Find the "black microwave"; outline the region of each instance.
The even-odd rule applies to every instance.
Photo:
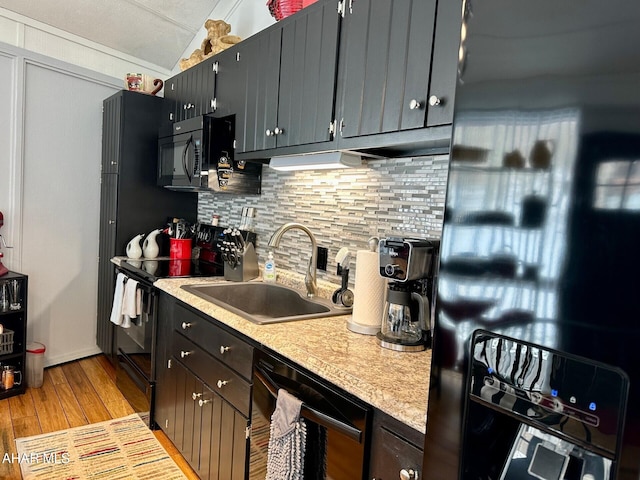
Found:
[[[261,187],[262,164],[234,160],[233,149],[235,133],[235,120],[233,116],[220,118],[204,115],[173,124],[173,135],[159,139],[158,158],[158,185],[174,190],[191,191],[210,191],[243,194],[260,194]]]

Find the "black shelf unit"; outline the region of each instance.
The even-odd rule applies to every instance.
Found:
[[[21,383],[8,390],[0,387],[0,400],[9,397],[25,393],[26,387],[25,369],[26,365],[27,309],[28,287],[28,277],[22,274],[10,271],[7,275],[0,277],[0,289],[5,281],[8,283],[17,280],[20,284],[20,294],[19,298],[20,308],[13,310],[9,308],[5,310],[0,307],[0,324],[3,325],[5,334],[9,330],[13,332],[13,343],[11,349],[11,353],[0,353],[0,367],[11,366],[21,373],[21,378],[15,378]],[[7,349],[5,343],[0,349],[1,352]]]

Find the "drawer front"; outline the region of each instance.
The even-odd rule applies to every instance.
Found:
[[[251,378],[253,347],[216,325],[206,318],[197,314],[178,304],[175,310],[175,329],[200,346],[210,354],[230,367],[247,379]]]
[[[423,452],[412,444],[383,427],[376,429],[373,433],[373,441],[371,459],[371,468],[370,477],[381,480],[391,480],[401,478],[400,473],[402,469],[408,472],[412,470],[418,473],[417,478],[422,478],[421,472],[421,468],[423,457]]]
[[[251,386],[246,380],[185,337],[179,334],[174,334],[173,351],[174,356],[213,390],[224,398],[248,418],[249,413]]]

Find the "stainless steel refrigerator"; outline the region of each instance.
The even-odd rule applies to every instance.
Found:
[[[422,479],[494,479],[591,480],[640,478],[640,262],[640,2],[636,0],[467,0],[464,6],[450,169],[442,240],[423,472]]]

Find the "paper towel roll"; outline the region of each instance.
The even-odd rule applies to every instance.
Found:
[[[370,251],[361,250],[356,253],[356,266],[353,310],[352,315],[352,321],[347,324],[349,330],[359,333],[374,335],[380,330],[386,292],[386,280],[379,273],[379,253]]]

